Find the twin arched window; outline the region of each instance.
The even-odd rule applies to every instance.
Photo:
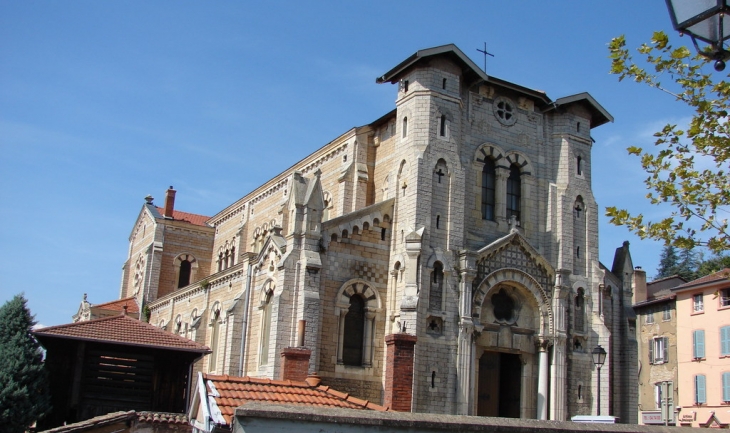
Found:
[[[485,158],[482,173],[481,210],[483,219],[491,221],[495,221],[496,195],[496,166],[494,160],[490,158]],[[521,205],[522,187],[521,170],[520,166],[516,164],[512,164],[510,168],[509,175],[506,186],[506,218],[508,219],[514,215],[519,221],[521,218]]]

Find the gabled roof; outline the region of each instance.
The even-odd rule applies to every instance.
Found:
[[[187,222],[194,225],[208,227],[206,223],[210,218],[209,216],[200,215],[176,210],[173,210],[173,219],[177,221],[182,221]],[[159,215],[155,218],[164,218],[164,208],[159,207],[155,207]]]
[[[671,290],[675,291],[679,291],[687,289],[696,288],[712,285],[716,283],[727,282],[730,288],[730,268],[726,268],[724,269],[709,275],[704,276],[676,287]]]
[[[480,81],[517,92],[535,99],[541,109],[548,111],[573,104],[583,104],[591,114],[591,129],[614,120],[612,116],[588,93],[581,93],[565,97],[552,101],[543,91],[531,89],[517,84],[488,75],[454,44],[449,44],[417,51],[380,77],[376,78],[376,83],[397,82],[407,70],[418,63],[426,61],[431,57],[442,56],[449,58],[461,66],[464,75],[467,80],[476,82]]]
[[[520,246],[528,256],[540,266],[544,268],[548,275],[555,276],[555,271],[551,264],[521,235],[518,229],[511,229],[508,234],[483,247],[477,251],[478,255],[481,257],[493,254],[510,244],[515,244]]]
[[[33,334],[41,340],[45,338],[56,338],[133,346],[180,351],[193,352],[202,354],[211,352],[209,348],[186,338],[168,332],[149,324],[125,315],[120,315],[69,324],[48,327],[35,330]]]
[[[136,297],[130,297],[100,304],[91,304],[91,308],[123,312],[125,305],[127,308],[127,313],[139,313],[139,307],[136,301]]]
[[[326,386],[319,385],[319,378],[308,377],[306,382],[245,377],[237,377],[225,375],[213,375],[200,373],[198,384],[198,393],[194,398],[190,413],[194,414],[198,412],[195,406],[201,403],[201,398],[208,401],[201,412],[209,415],[214,423],[230,425],[236,408],[244,403],[257,401],[262,402],[307,406],[356,409],[386,411],[384,407],[349,395]]]

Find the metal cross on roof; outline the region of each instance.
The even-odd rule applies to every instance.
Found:
[[[477,49],[478,52],[483,53],[484,57],[484,71],[486,74],[486,62],[487,56],[495,57],[494,56],[494,55],[488,52],[487,51],[486,42],[484,42],[484,49]]]

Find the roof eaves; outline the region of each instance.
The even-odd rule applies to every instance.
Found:
[[[598,119],[591,122],[591,128],[593,128],[614,121],[613,116],[603,107],[587,92],[580,93],[556,99],[550,108],[546,110],[546,112],[556,108],[562,105],[569,105],[575,103],[583,102],[587,103],[594,113],[594,114],[598,114]]]

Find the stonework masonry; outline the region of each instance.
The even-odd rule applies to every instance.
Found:
[[[636,323],[631,308],[633,266],[627,243],[619,247],[610,268],[598,262],[598,206],[592,191],[591,130],[614,120],[587,92],[552,100],[544,93],[487,75],[455,46],[447,45],[418,51],[376,80],[394,85],[395,108],[373,122],[348,131],[209,218],[173,210],[170,217],[148,197],[130,235],[129,257],[124,265],[120,296],[135,296],[152,323],[211,347],[212,352],[194,367],[207,373],[276,378],[291,374],[288,353],[294,348],[311,352],[305,370],[318,373],[323,383],[356,397],[414,412],[568,420],[572,415],[596,413],[598,378],[589,353],[599,344],[609,353],[601,372],[601,414],[612,414],[627,423],[636,423]],[[297,374],[303,374],[305,362],[295,362]]]

